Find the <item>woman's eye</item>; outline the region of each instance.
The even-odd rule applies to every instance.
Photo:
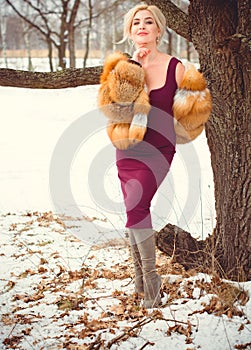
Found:
[[[149,25],[153,24],[153,21],[151,20],[147,20],[146,19],[145,24]],[[140,25],[140,21],[136,21],[131,24],[135,26],[136,26]]]

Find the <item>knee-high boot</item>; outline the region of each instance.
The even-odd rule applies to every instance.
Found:
[[[161,279],[156,270],[156,260],[155,241],[155,237],[153,232],[149,229],[133,229],[133,233],[136,244],[140,255],[142,266],[143,278],[144,300],[144,305],[146,308],[150,308],[159,307],[161,300],[160,295]]]
[[[134,279],[135,285],[135,292],[139,294],[143,294],[144,293],[143,282],[143,277],[142,264],[140,254],[138,248],[134,239],[133,233],[129,231],[130,244],[130,248],[131,254],[133,260],[135,277]]]

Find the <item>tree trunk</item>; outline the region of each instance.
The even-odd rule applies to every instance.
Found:
[[[52,72],[54,71],[53,64],[53,52],[52,41],[50,40],[50,36],[48,36],[47,39],[48,55],[49,63],[50,71]]]
[[[199,54],[202,69],[210,82],[210,87],[214,103],[214,109],[210,120],[207,125],[206,132],[211,155],[212,166],[214,177],[217,221],[215,232],[219,263],[229,278],[240,280],[247,280],[251,278],[251,251],[250,218],[251,209],[250,164],[250,117],[251,113],[249,89],[251,79],[249,66],[251,59],[250,51],[248,47],[247,26],[241,27],[237,20],[241,21],[237,1],[198,1],[191,1],[189,12],[190,19],[193,24],[192,38]],[[239,7],[242,2],[243,17],[248,17],[248,2],[239,1]],[[206,12],[206,16],[199,15]]]
[[[27,54],[28,64],[28,69],[29,71],[33,71],[33,68],[31,54],[30,36],[30,27],[28,26],[26,21],[22,21],[22,25],[23,31],[24,41]],[[27,3],[26,6],[26,16],[29,16],[29,7]]]
[[[71,87],[75,87],[85,85],[91,85],[99,83],[100,75],[102,71],[102,67],[88,67],[84,69],[68,69],[51,73],[43,72],[37,72],[19,71],[11,69],[0,69],[0,86],[8,86],[25,88],[48,89],[58,89]]]
[[[58,67],[61,69],[65,69],[66,67],[66,46],[64,40],[61,35],[60,43],[61,42],[59,46],[57,46],[58,52],[58,58],[59,62],[58,63]]]
[[[29,71],[33,71],[33,67],[31,54],[30,37],[29,29],[26,24],[27,23],[23,22],[24,37],[24,41],[26,49],[28,62],[28,69]]]
[[[70,68],[75,68],[76,66],[75,47],[75,21],[80,3],[80,0],[75,0],[74,4],[72,8],[70,19],[68,23],[68,28],[69,34],[68,32],[69,44],[69,48],[70,64]]]
[[[68,2],[70,1],[65,0],[61,0],[62,4],[62,10],[60,26],[60,33],[59,37],[60,43],[61,44],[57,45],[58,53],[59,64],[59,68],[64,69],[66,68],[66,42],[69,33],[66,31],[68,30],[67,26],[67,22]]]
[[[214,177],[216,217],[216,225],[210,246],[212,257],[211,261],[215,261],[214,268],[223,276],[231,279],[245,281],[251,279],[251,221],[250,216],[251,210],[250,141],[250,121],[251,109],[249,89],[251,80],[249,64],[251,60],[250,47],[249,24],[248,20],[250,11],[249,1],[230,0],[226,1],[207,0],[190,0],[189,15],[192,41],[199,54],[201,69],[208,80],[213,99],[213,112],[206,128],[206,133],[211,154],[211,160]],[[183,235],[185,242],[180,239],[176,239],[174,253],[177,249],[179,259],[186,263],[180,253],[185,246],[189,251],[192,246],[191,241],[191,236]],[[203,249],[203,243],[194,243],[195,247]],[[161,235],[167,235],[162,229]],[[176,232],[176,238],[181,234]],[[160,243],[158,248],[162,248]]]
[[[7,17],[5,13],[6,12],[2,13],[2,9],[0,7],[0,32],[2,41],[2,45],[3,55],[5,63],[5,67],[8,68],[7,48],[6,37],[6,19]]]
[[[88,0],[88,11],[89,17],[87,30],[86,34],[85,47],[85,53],[83,63],[83,68],[85,68],[87,63],[87,59],[89,54],[90,40],[90,34],[92,26],[92,11],[93,9],[92,0]]]
[[[100,41],[101,61],[103,62],[105,58],[107,45],[106,29],[105,31],[106,25],[106,15],[104,12],[100,17],[100,30],[101,34]],[[103,0],[102,3],[102,8],[105,8],[106,4]]]
[[[112,21],[112,51],[116,51],[117,50],[117,46],[116,42],[118,41],[117,38],[117,21],[118,17],[117,10],[117,6],[115,6],[112,11],[111,21]]]
[[[70,68],[75,68],[76,66],[75,46],[75,44],[74,30],[73,26],[69,26],[69,32],[68,36],[69,44],[69,54],[70,64]]]

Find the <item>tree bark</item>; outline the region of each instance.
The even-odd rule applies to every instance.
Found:
[[[83,61],[83,68],[87,67],[86,66],[89,53],[90,43],[90,36],[92,25],[92,20],[93,12],[92,14],[93,9],[92,0],[88,0],[88,12],[89,16],[87,29],[86,33],[85,44],[85,53]]]
[[[46,40],[48,49],[48,56],[50,71],[52,72],[54,71],[53,64],[53,50],[52,43],[50,39],[50,35],[49,34],[47,38],[46,36]]]
[[[70,68],[75,68],[76,66],[75,46],[75,37],[74,30],[73,26],[69,26],[69,33],[68,37],[69,41],[69,54],[70,64]]]
[[[62,12],[60,18],[61,19],[60,24],[60,32],[59,36],[60,44],[56,46],[58,50],[59,67],[62,69],[65,69],[66,67],[66,40],[68,40],[68,36],[67,29],[68,31],[67,24],[67,18],[68,6],[69,0],[61,0],[62,10]]]
[[[199,54],[202,69],[206,74],[210,83],[210,87],[214,103],[214,109],[211,118],[206,127],[206,132],[211,155],[212,166],[214,177],[217,221],[215,232],[219,263],[223,268],[229,278],[240,280],[246,280],[251,279],[251,246],[250,223],[251,203],[250,144],[250,117],[251,113],[249,89],[251,78],[248,64],[251,60],[250,50],[248,46],[248,25],[239,22],[248,16],[248,2],[240,1],[194,1],[190,4],[190,19],[193,24],[192,37]],[[202,13],[207,13],[206,17],[198,16]],[[242,16],[238,16],[242,10]]]
[[[160,231],[158,247],[163,250],[163,240],[171,246],[165,251],[170,255],[173,249],[174,256],[187,267],[195,266],[196,260],[206,268],[211,264],[215,270],[223,276],[233,280],[245,281],[251,279],[251,217],[251,173],[250,168],[251,150],[250,121],[251,109],[249,88],[251,79],[249,66],[251,61],[250,46],[250,33],[248,21],[250,6],[246,0],[240,1],[190,0],[189,15],[192,41],[199,54],[201,69],[208,80],[213,99],[213,112],[206,128],[206,133],[211,155],[211,160],[214,177],[215,192],[216,226],[209,244],[205,242],[196,242],[190,235],[170,226]],[[195,260],[191,264],[192,256]]]
[[[103,62],[105,58],[105,56],[107,49],[107,42],[106,29],[105,31],[107,20],[105,11],[100,17],[100,29],[101,33],[100,42],[101,60]],[[102,8],[105,8],[106,4],[107,3],[104,0],[101,2]]]
[[[7,48],[6,37],[6,15],[5,10],[3,14],[1,7],[0,10],[0,35],[2,43],[3,57],[4,57],[5,67],[8,68]]]
[[[79,7],[80,3],[80,0],[75,0],[74,4],[72,8],[70,19],[68,23],[68,27],[69,35],[68,33],[69,43],[69,48],[70,64],[70,68],[75,68],[76,66],[75,47],[75,21]]]
[[[37,72],[19,71],[11,69],[0,69],[0,86],[8,86],[25,88],[46,89],[58,89],[71,87],[75,87],[83,85],[91,85],[99,83],[100,75],[102,71],[102,66],[98,67],[88,67],[84,69],[73,69],[71,68],[56,72]]]
[[[22,25],[23,31],[24,41],[26,49],[28,62],[28,69],[29,71],[33,71],[32,59],[31,54],[30,36],[30,29],[28,25],[27,26],[27,22],[23,21],[22,20]],[[26,5],[26,14],[28,17],[29,13],[29,7],[30,6]],[[7,66],[6,68],[8,68]]]

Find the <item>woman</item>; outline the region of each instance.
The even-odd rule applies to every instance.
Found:
[[[184,73],[184,67],[177,59],[159,51],[158,45],[166,29],[165,17],[156,6],[138,5],[130,10],[125,17],[124,40],[128,39],[132,41],[135,47],[132,59],[144,68],[146,79],[146,87],[152,108],[148,117],[147,131],[142,142],[126,150],[116,150],[116,162],[127,214],[127,221],[126,226],[129,231],[130,243],[135,272],[135,291],[140,294],[144,292],[144,304],[146,308],[158,307],[161,301],[160,294],[161,278],[156,272],[155,239],[152,224],[150,210],[151,201],[159,186],[169,171],[175,151],[175,134],[172,113],[173,98],[178,85],[181,81]]]

